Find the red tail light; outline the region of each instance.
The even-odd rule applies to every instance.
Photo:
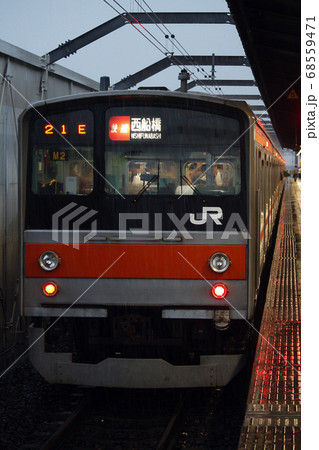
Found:
[[[212,288],[211,292],[214,297],[218,299],[221,299],[225,297],[227,293],[227,288],[224,284],[220,283],[216,283]]]
[[[43,293],[47,296],[53,296],[57,294],[58,289],[57,285],[53,282],[48,282],[43,285]]]

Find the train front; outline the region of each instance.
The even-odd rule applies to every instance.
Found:
[[[226,385],[242,366],[249,333],[253,299],[250,291],[248,266],[250,247],[248,203],[249,154],[250,138],[248,114],[231,104],[188,94],[154,93],[139,92],[98,95],[45,104],[26,113],[22,127],[25,132],[24,147],[25,182],[23,190],[25,215],[24,232],[24,313],[31,318],[30,335],[30,358],[37,370],[50,382],[116,387],[163,388]]]

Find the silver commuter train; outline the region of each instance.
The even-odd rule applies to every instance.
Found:
[[[50,382],[115,387],[161,388],[219,386],[227,384],[243,365],[251,331],[260,277],[283,187],[284,162],[267,133],[244,102],[227,101],[201,94],[154,91],[113,91],[64,97],[37,103],[25,110],[20,119],[20,176],[22,280],[21,300],[25,316],[29,317],[30,358],[35,368]]]

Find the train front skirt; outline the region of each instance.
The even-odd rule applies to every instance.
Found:
[[[50,383],[74,384],[120,388],[185,388],[210,386],[214,387],[226,385],[242,368],[246,361],[245,355],[201,355],[199,365],[175,366],[162,359],[141,359],[119,358],[108,358],[97,364],[73,363],[71,353],[46,353],[44,349],[44,329],[30,326],[29,330],[30,346],[30,360],[38,372]]]

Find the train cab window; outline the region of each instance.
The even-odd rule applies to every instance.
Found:
[[[106,168],[106,192],[110,194],[120,193],[124,195],[188,195],[237,195],[241,189],[240,178],[240,163],[239,158],[224,158],[216,163],[212,162],[213,156],[202,151],[200,157],[190,159],[191,153],[182,155],[175,159],[168,155],[162,155],[160,160],[154,153],[150,152],[143,157],[137,158],[128,154],[122,154],[121,158],[113,157]]]
[[[191,195],[238,195],[241,191],[241,157],[239,133],[239,122],[235,119],[197,111],[151,108],[134,111],[139,118],[132,118],[129,114],[129,109],[121,116],[115,107],[107,116],[109,127],[105,156],[105,192],[110,195],[166,195],[170,196]],[[140,126],[139,133],[131,131]]]
[[[207,157],[200,161],[189,161],[184,165],[183,170],[184,176],[182,176],[183,185],[178,186],[175,193],[179,195],[181,194],[192,195],[198,192],[201,194],[212,195],[225,195],[236,194],[240,192],[240,183],[239,164],[234,161],[225,159],[212,163],[206,163]]]
[[[76,111],[71,113],[65,113],[48,117],[46,121],[40,118],[35,121],[33,132],[31,135],[32,143],[32,167],[31,188],[34,193],[42,195],[87,195],[91,193],[93,189],[93,115],[88,111]]]
[[[88,156],[82,161],[77,154],[70,154],[69,150],[59,149],[52,152],[48,149],[36,149],[33,154],[32,192],[39,194],[53,194],[86,195],[93,191],[93,152],[81,152],[82,156],[84,153]],[[53,156],[52,155],[59,155],[58,158]]]

